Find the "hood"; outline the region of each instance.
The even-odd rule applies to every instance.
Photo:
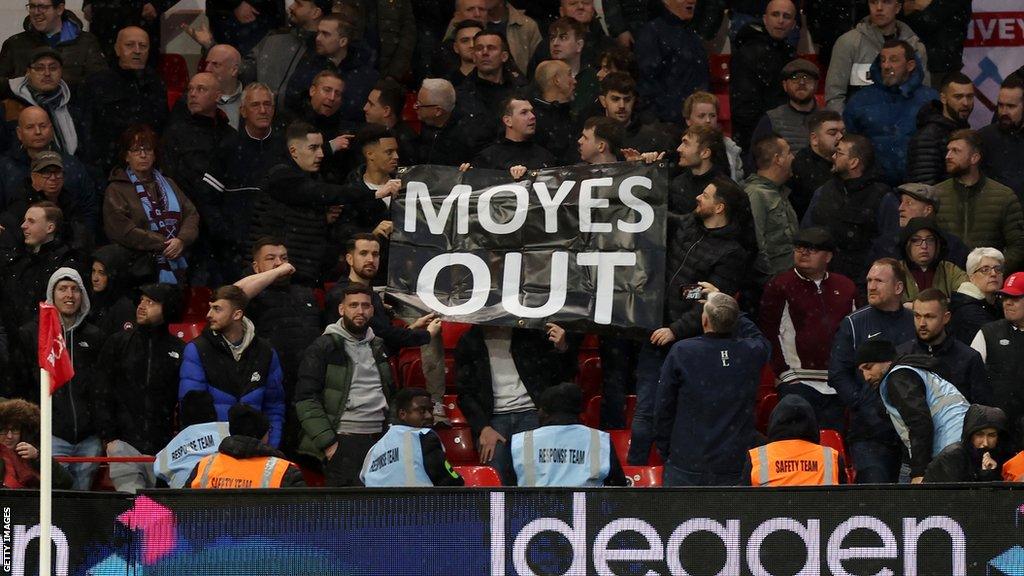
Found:
[[[932,265],[946,259],[948,248],[945,238],[940,229],[932,218],[919,217],[917,218],[912,218],[901,231],[900,236],[900,246],[902,258],[908,265],[911,261],[907,247],[908,240],[915,234],[922,230],[930,230],[935,236],[937,240],[936,255],[931,264]]]
[[[108,288],[101,294],[103,299],[109,301],[123,294],[126,290],[129,283],[126,275],[132,256],[123,246],[111,244],[97,249],[92,254],[92,261],[103,263],[108,276]],[[93,294],[95,298],[99,294]],[[90,282],[90,293],[92,293]]]
[[[336,322],[328,325],[323,332],[324,335],[336,335],[342,337],[346,342],[357,343],[365,342],[367,343],[375,337],[372,328],[368,327],[365,335],[361,339],[348,332],[342,325],[342,319],[340,319]]]
[[[232,347],[225,337],[219,333],[208,328],[213,334],[217,335],[217,339],[224,343],[224,345],[231,353],[235,361],[239,361],[241,357],[255,339],[255,327],[252,321],[247,317],[243,316],[242,320],[243,328],[243,337],[241,345],[236,348]]]
[[[812,407],[806,399],[794,394],[790,394],[782,398],[771,414],[768,426],[768,438],[770,442],[793,439],[805,440],[816,444],[820,442],[820,434],[817,421]]]
[[[1000,436],[1000,445],[1004,439],[1009,440],[1008,436],[1007,417],[1001,409],[977,404],[972,404],[968,409],[964,419],[962,441],[965,446],[970,446],[970,438],[976,432],[984,428],[992,427],[998,429]]]
[[[870,69],[870,76],[874,84],[883,89],[890,92],[897,92],[904,98],[909,99],[914,93],[919,88],[923,85],[924,79],[924,72],[922,64],[919,57],[915,55],[916,66],[906,81],[894,87],[885,86],[882,81],[882,76],[880,62],[880,56],[877,56],[873,62]]]
[[[218,452],[237,459],[241,459],[257,457],[270,457],[285,458],[281,452],[263,443],[258,439],[247,436],[237,435],[233,435],[224,438],[218,448]]]
[[[922,106],[918,112],[916,119],[918,130],[930,124],[936,124],[951,132],[958,129],[969,128],[969,124],[964,121],[958,121],[947,118],[944,114],[942,103],[938,100],[931,100]]]
[[[72,268],[67,267],[63,267],[58,269],[53,273],[48,281],[46,295],[47,297],[46,302],[54,305],[53,292],[56,284],[61,280],[67,279],[73,281],[78,285],[82,295],[82,302],[79,310],[71,327],[65,329],[65,331],[76,329],[84,320],[88,316],[91,306],[89,294],[78,271]]]
[[[62,28],[60,32],[60,43],[67,42],[76,39],[84,28],[84,26],[82,22],[72,10],[65,9],[62,15]],[[31,25],[30,19],[27,15],[23,21],[23,29],[27,32],[36,32]]]
[[[17,97],[28,102],[37,103],[29,87],[27,77],[23,76],[16,78],[11,78],[8,82],[11,93]],[[58,89],[61,94],[61,99],[60,106],[66,106],[69,104],[71,97],[70,89],[66,82],[62,79],[59,84]]]
[[[924,354],[911,353],[897,357],[891,366],[908,366],[935,373],[945,378],[945,371],[940,360]]]

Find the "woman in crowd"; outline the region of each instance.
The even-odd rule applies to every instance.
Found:
[[[38,406],[20,399],[0,401],[0,487],[8,489],[31,488],[39,488],[39,449],[30,442],[36,441],[39,432],[40,414]],[[71,489],[72,479],[69,473],[54,460],[53,465],[53,487],[59,489]]]
[[[969,253],[966,264],[969,281],[962,283],[950,299],[951,321],[949,326],[952,335],[969,346],[978,331],[984,324],[1003,318],[1002,307],[996,299],[996,291],[1002,288],[1004,279],[1004,256],[999,250],[989,247],[981,247],[973,250]]]

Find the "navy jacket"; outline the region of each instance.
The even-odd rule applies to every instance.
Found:
[[[644,111],[653,113],[661,121],[679,125],[682,120],[681,115],[682,101],[695,91],[707,89],[709,81],[709,61],[703,42],[691,24],[667,12],[645,24],[637,36],[635,51],[640,73],[637,87]]]
[[[740,474],[747,450],[755,444],[754,408],[762,367],[768,362],[771,352],[770,343],[747,316],[741,316],[734,335],[706,334],[677,342],[672,348],[662,367],[655,419],[655,442],[668,464],[683,471],[704,471],[723,474]]]
[[[870,338],[884,339],[898,344],[916,338],[912,312],[902,306],[895,312],[880,311],[870,306],[865,306],[848,315],[840,324],[833,341],[829,372],[829,385],[835,389],[841,400],[851,413],[851,423],[847,438],[853,440],[870,440],[896,445],[900,443],[878,393],[863,380],[857,368],[856,351],[860,344]]]

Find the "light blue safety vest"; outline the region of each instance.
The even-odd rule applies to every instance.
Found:
[[[602,486],[610,471],[611,457],[610,437],[607,433],[578,424],[545,426],[531,431],[517,433],[512,437],[511,452],[518,486],[582,487],[587,486]]]
[[[969,404],[955,386],[935,373],[907,365],[896,365],[889,373],[880,385],[881,398],[898,434],[909,451],[911,450],[909,430],[899,413],[887,398],[887,384],[889,376],[898,370],[910,370],[919,375],[925,384],[926,402],[929,408],[933,424],[933,445],[931,457],[935,457],[945,447],[962,439],[963,423]]]
[[[156,476],[164,480],[172,488],[183,488],[193,469],[203,457],[216,453],[221,441],[230,435],[228,422],[208,422],[187,427],[176,435],[166,447],[157,454],[154,469]]]
[[[404,425],[391,425],[387,432],[370,450],[364,460],[360,478],[367,487],[403,487],[434,486],[426,471],[421,446],[421,436],[434,433],[430,428],[417,428]]]

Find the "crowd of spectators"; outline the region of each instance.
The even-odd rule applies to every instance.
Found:
[[[507,484],[622,484],[622,467],[664,458],[666,485],[837,483],[850,467],[857,482],[996,480],[1024,440],[1024,336],[1024,68],[1003,78],[990,125],[971,130],[976,88],[960,68],[971,3],[957,0],[385,0],[207,0],[206,24],[183,29],[202,48],[200,70],[169,92],[158,33],[167,2],[85,1],[84,22],[60,0],[28,0],[24,31],[5,39],[0,50],[0,95],[6,116],[0,135],[0,398],[0,446],[6,487],[32,486],[38,475],[37,308],[42,300],[57,307],[76,374],[52,399],[55,456],[157,456],[155,465],[111,465],[110,476],[120,488],[302,485],[295,462],[324,473],[328,485],[462,484],[428,429],[450,421],[444,401],[447,353],[459,406],[481,459]],[[624,463],[608,451],[609,436],[579,425],[578,359],[583,335],[549,322],[543,330],[474,325],[446,353],[441,319],[432,314],[395,323],[386,295],[391,198],[402,190],[397,167],[421,164],[504,171],[517,180],[533,168],[665,161],[669,174],[663,325],[641,340],[604,332],[595,347],[601,363],[601,429],[632,429]],[[209,289],[205,328],[187,343],[170,331],[197,286]],[[532,456],[577,441],[591,447],[588,473],[570,474]],[[420,354],[426,392],[407,392],[388,360],[406,349]],[[714,38],[729,35],[729,81],[712,71]],[[91,487],[96,463],[75,463],[66,481],[78,490]],[[415,437],[420,470],[385,468]],[[777,475],[785,459],[822,464],[822,474]],[[844,435],[846,456],[817,446],[819,428]],[[767,396],[782,399],[762,436],[754,421]],[[800,36],[814,40],[814,53],[798,54]],[[624,415],[628,394],[637,395],[631,420]]]

